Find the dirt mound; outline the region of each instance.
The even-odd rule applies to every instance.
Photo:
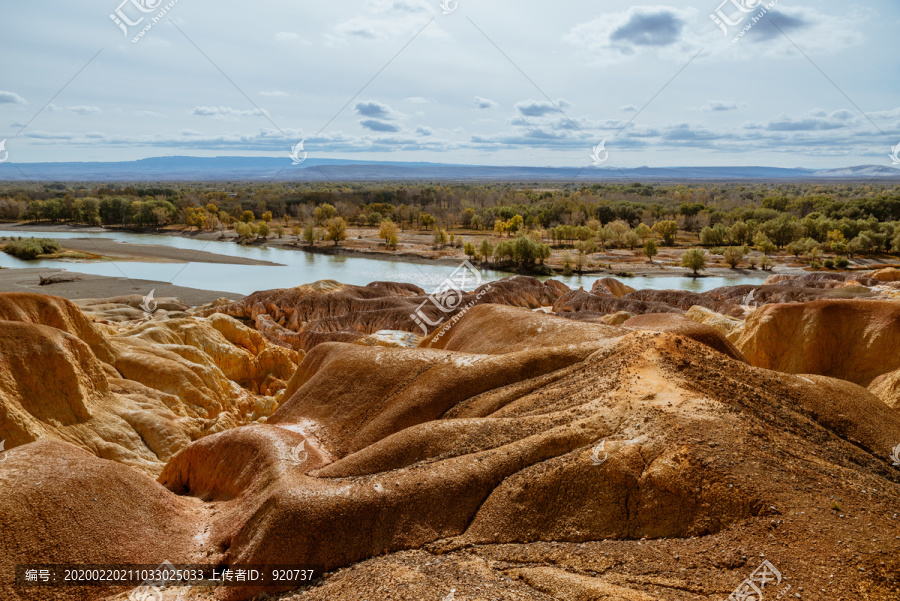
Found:
[[[622,282],[614,278],[601,278],[594,282],[590,293],[601,295],[609,294],[618,298],[621,298],[636,291],[635,289],[622,283]]]
[[[508,598],[524,584],[563,598],[678,598],[727,594],[757,567],[753,562],[727,559],[762,552],[804,589],[826,588],[839,595],[863,586],[872,599],[889,599],[889,585],[868,570],[848,572],[840,583],[828,579],[833,568],[791,548],[814,537],[825,552],[858,553],[869,544],[858,539],[858,525],[831,516],[835,495],[849,507],[865,499],[873,532],[889,528],[890,516],[900,508],[896,493],[900,477],[887,458],[900,436],[900,415],[854,384],[819,376],[789,377],[746,365],[689,338],[672,333],[642,332],[595,339],[593,351],[562,343],[561,327],[599,327],[507,307],[483,306],[464,315],[447,344],[466,351],[382,348],[340,344],[321,344],[307,356],[290,387],[294,394],[266,424],[233,430],[195,442],[169,464],[160,480],[171,490],[221,504],[222,511],[212,523],[209,544],[227,548],[227,562],[311,564],[329,569],[369,560],[337,573],[320,587],[306,591],[303,599],[348,599],[371,586],[379,565],[389,571],[382,577],[404,581],[402,565],[417,571],[438,557],[454,574],[424,587],[429,591],[467,588],[487,580],[492,591],[505,576],[519,580]],[[724,574],[682,596],[661,583],[700,570],[693,562],[658,562],[660,556],[700,557],[718,547]],[[513,343],[542,321],[552,333],[526,350],[496,354],[508,342],[495,332],[507,331]],[[615,569],[586,569],[591,548]],[[230,589],[225,598],[249,599],[253,589]],[[649,569],[656,578],[635,580],[626,574]],[[500,322],[495,331],[476,335],[489,322]],[[649,563],[639,567],[624,558],[636,556]],[[466,575],[476,568],[483,572],[481,582]],[[402,550],[428,549],[429,555]]]
[[[686,291],[664,290],[641,290],[629,294],[623,299],[660,303],[686,311],[695,306],[700,306],[728,316],[737,317],[742,316],[744,312],[741,307],[727,301],[719,301],[704,295]]]
[[[848,288],[847,283],[830,280],[816,282],[792,281],[788,280],[777,284],[757,286],[753,285],[745,285],[717,288],[703,294],[712,299],[740,304],[757,306],[768,304],[805,303],[818,300],[835,299],[846,299],[872,296],[873,292],[869,288],[853,286]]]
[[[386,282],[377,282],[364,287],[353,286],[317,285],[281,290],[258,292],[238,302],[202,309],[200,315],[210,315],[219,312],[248,321],[272,343],[296,350],[309,350],[324,342],[352,342],[385,330],[391,330],[425,334],[452,318],[473,303],[486,304],[491,303],[532,309],[550,306],[570,289],[554,279],[544,283],[532,277],[517,276],[481,285],[477,290],[460,294],[452,292],[447,299],[435,299],[416,286]]]
[[[757,310],[748,318],[743,332],[736,345],[752,365],[787,373],[818,374],[839,378],[867,387],[876,377],[900,368],[900,304],[888,301],[821,300],[809,303],[767,305]]]
[[[582,324],[561,318],[523,309],[496,305],[477,305],[465,313],[458,322],[452,321],[423,340],[420,346],[424,348],[432,348],[483,354],[500,354],[535,349],[540,347],[549,348],[586,343],[595,343],[603,339],[623,335],[624,331],[617,328],[594,324]]]
[[[789,282],[809,283],[826,282],[845,282],[854,281],[864,286],[871,286],[879,284],[878,280],[869,277],[870,274],[858,272],[816,272],[802,275],[786,274],[774,274],[768,277],[764,283],[765,285],[782,284]]]
[[[553,311],[558,314],[589,311],[598,313],[611,314],[625,311],[637,315],[649,313],[683,313],[683,310],[663,303],[625,298],[620,299],[609,295],[598,295],[582,290],[573,290],[560,297],[553,306]]]
[[[93,564],[112,565],[131,564],[158,565],[166,560],[175,563],[204,563],[215,557],[205,557],[206,549],[197,545],[196,540],[203,532],[208,512],[195,498],[175,496],[146,475],[114,462],[102,460],[74,446],[59,441],[41,440],[4,453],[0,465],[0,519],[4,534],[0,539],[0,597],[7,600],[70,600],[99,599],[110,593],[99,587],[66,587],[44,588],[13,586],[15,566],[21,564]]]
[[[744,357],[730,341],[717,330],[709,326],[702,324],[687,317],[675,314],[669,313],[665,314],[649,314],[633,317],[622,324],[624,328],[674,333],[691,339],[720,352],[733,359],[740,361],[745,361]]]
[[[72,302],[50,296],[0,295],[3,320],[0,325],[0,429],[0,437],[10,449],[45,437],[71,442],[99,457],[114,460],[156,475],[170,458],[194,439],[269,416],[277,406],[276,396],[284,389],[301,357],[295,352],[268,344],[260,334],[221,314],[204,320],[195,318],[143,322],[133,328],[108,326],[106,331],[91,323]]]
[[[889,267],[867,274],[870,278],[879,282],[900,282],[900,269]]]
[[[742,334],[745,322],[735,318],[724,316],[704,307],[694,306],[685,313],[685,317],[710,327],[716,330],[732,343],[736,342]]]
[[[564,312],[559,314],[560,317],[577,321],[607,325],[617,326],[621,325],[626,321],[634,316],[633,314],[623,311],[612,314],[608,314],[591,311],[580,311],[578,312]]]
[[[295,601],[381,599],[614,599],[683,601],[727,597],[766,560],[785,578],[765,587],[766,598],[823,593],[829,598],[895,601],[900,593],[900,563],[894,515],[900,514],[900,472],[889,455],[900,442],[900,414],[859,385],[819,375],[789,375],[751,366],[709,346],[727,344],[713,332],[669,314],[634,318],[650,330],[632,331],[489,303],[466,310],[439,339],[435,333],[417,349],[322,342],[308,353],[288,383],[284,402],[267,422],[233,428],[193,441],[168,462],[159,480],[169,493],[133,470],[56,442],[40,440],[0,455],[0,516],[4,573],[15,564],[48,561],[202,561],[222,566],[241,564],[305,565],[332,572],[314,585],[280,598]],[[886,301],[821,301],[794,315],[803,305],[769,305],[749,318],[763,341],[780,333],[802,354],[799,331],[844,360],[867,345],[875,346],[870,362],[896,358],[896,315]],[[0,322],[14,334],[20,328],[35,349],[54,343],[77,369],[66,386],[101,387],[108,368],[71,334],[42,325]],[[145,326],[127,336],[134,345],[189,347],[192,335],[206,339],[205,327],[176,323]],[[246,601],[270,590],[225,586],[213,594],[222,601]],[[96,599],[114,592],[97,588],[80,596],[55,588],[58,598]],[[92,417],[105,398],[100,389],[83,404]],[[260,340],[237,328],[229,336],[251,347]],[[17,598],[5,583],[1,598]]]
[[[102,335],[74,302],[63,298],[27,293],[0,293],[0,321],[20,322],[45,325],[70,334],[85,342],[100,360],[108,363],[112,361],[113,352]]]
[[[522,307],[532,309],[551,306],[563,295],[570,291],[565,284],[555,280],[549,280],[543,283],[536,278],[525,276],[516,276],[482,285],[474,293],[474,297],[484,292],[479,299],[480,303],[500,304],[515,307]]]

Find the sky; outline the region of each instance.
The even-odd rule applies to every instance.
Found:
[[[559,2],[476,0],[256,0],[252,3],[229,0],[32,0],[5,4],[0,25],[0,135],[9,163],[133,160],[157,156],[245,156],[302,157],[467,164],[576,167],[755,166],[830,168],[869,164],[890,166],[892,149],[900,147],[900,56],[896,49],[900,7],[896,0],[876,0],[863,4],[834,0],[699,0],[655,3],[578,0]]]

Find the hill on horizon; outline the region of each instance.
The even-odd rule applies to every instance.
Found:
[[[757,166],[651,167],[623,168],[587,166],[565,168],[555,167],[500,166],[467,165],[421,162],[364,161],[340,159],[308,159],[295,167],[288,158],[268,157],[206,157],[166,156],[119,162],[77,162],[0,164],[0,181],[81,181],[94,182],[117,181],[368,181],[432,180],[455,181],[516,181],[589,182],[611,180],[670,181],[699,180],[789,180],[814,181],[823,179],[838,180],[900,180],[900,169],[877,165],[865,165],[832,169],[788,168]]]

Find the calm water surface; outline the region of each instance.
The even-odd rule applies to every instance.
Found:
[[[23,261],[0,252],[0,267],[11,268],[39,267],[60,269],[97,275],[169,282],[180,286],[245,294],[267,289],[292,287],[321,280],[329,279],[355,285],[364,285],[377,281],[392,281],[414,283],[429,292],[456,270],[453,266],[407,263],[373,259],[318,254],[295,250],[239,245],[233,242],[196,240],[187,237],[113,232],[94,233],[82,232],[28,232],[0,230],[0,236],[49,237],[60,239],[95,237],[136,244],[165,246],[279,263],[284,266],[252,266],[199,263],[176,264],[172,263],[110,262],[99,263],[44,260],[38,261]],[[669,289],[702,292],[723,286],[762,283],[764,276],[731,278],[717,277],[694,278],[674,276],[645,276],[621,279],[636,289]],[[574,289],[581,286],[589,290],[595,280],[606,276],[554,276]],[[485,282],[509,277],[509,273],[484,269],[481,274]]]

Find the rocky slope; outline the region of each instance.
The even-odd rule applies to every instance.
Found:
[[[288,600],[445,599],[690,600],[727,598],[768,560],[765,598],[896,600],[900,594],[900,460],[900,414],[883,396],[897,388],[896,309],[890,300],[834,300],[749,306],[723,290],[697,298],[684,294],[639,294],[607,282],[586,293],[593,309],[581,309],[558,284],[517,277],[467,295],[447,319],[411,348],[418,325],[407,315],[428,299],[413,287],[385,283],[357,289],[331,283],[266,293],[144,323],[91,321],[72,302],[25,295],[0,295],[0,435],[13,442],[0,457],[0,574],[0,599],[126,599],[129,591],[99,588],[38,589],[10,584],[14,565],[31,562],[118,563],[303,564],[328,573],[301,590],[240,587],[158,590],[159,599]],[[608,301],[635,303],[636,315],[610,326],[598,318],[624,314]],[[467,306],[480,293],[493,302]]]

